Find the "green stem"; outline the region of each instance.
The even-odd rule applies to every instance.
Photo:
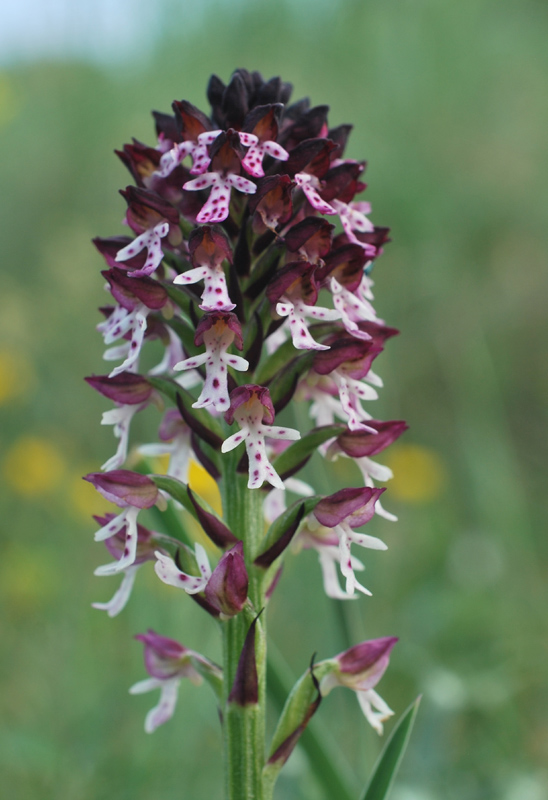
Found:
[[[268,800],[263,793],[262,772],[265,760],[266,659],[266,621],[263,614],[257,623],[255,648],[258,680],[258,702],[242,706],[228,701],[245,639],[251,623],[265,605],[263,571],[253,566],[253,560],[258,553],[264,533],[264,522],[262,509],[263,495],[259,490],[248,490],[247,485],[247,476],[236,475],[236,467],[240,454],[229,453],[225,458],[225,473],[220,485],[224,520],[233,533],[244,542],[244,552],[249,578],[248,596],[251,606],[236,616],[223,622],[224,700],[223,727],[226,800]]]

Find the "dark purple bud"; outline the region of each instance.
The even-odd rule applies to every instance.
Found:
[[[152,111],[152,115],[155,121],[155,127],[158,138],[163,142],[167,142],[178,143],[181,138],[177,126],[177,122],[174,116],[162,112]]]
[[[131,311],[140,303],[152,310],[159,310],[168,302],[168,293],[156,280],[146,277],[129,277],[124,270],[112,268],[102,273],[110,285],[110,289],[113,296],[123,307]]]
[[[170,231],[168,237],[171,244],[176,246],[182,242],[182,236],[179,226],[179,214],[172,204],[155,192],[133,186],[129,186],[124,190],[119,191],[129,205],[126,214],[127,222],[136,233],[140,234],[162,222],[168,221]]]
[[[369,371],[374,358],[382,351],[382,346],[371,340],[363,341],[357,340],[349,336],[345,337],[341,336],[334,341],[330,339],[325,342],[330,345],[330,349],[316,352],[314,356],[313,369],[321,375],[326,375],[337,369],[343,369],[348,376],[358,380],[364,377]]]
[[[258,703],[258,679],[256,661],[255,649],[256,627],[261,611],[253,621],[250,626],[247,633],[239,660],[233,685],[228,698],[228,702],[236,704],[243,707]]]
[[[214,120],[220,125],[222,117],[221,108],[224,91],[226,87],[224,83],[217,75],[213,74],[210,78],[207,89],[207,97],[212,107]]]
[[[365,162],[347,162],[331,168],[323,177],[323,186],[320,193],[323,199],[329,202],[335,198],[345,203],[349,203],[354,199],[355,195],[365,189],[366,185],[358,180],[359,175],[364,171]]]
[[[341,158],[344,154],[348,138],[354,126],[350,124],[343,124],[335,128],[329,130],[328,134],[328,138],[337,144],[339,149],[336,152],[336,157]]]
[[[113,377],[105,376],[93,376],[85,378],[86,382],[102,394],[115,402],[126,405],[134,405],[143,403],[149,400],[154,389],[144,376],[133,373],[123,372]]]
[[[162,153],[135,140],[133,144],[125,144],[122,151],[115,150],[116,154],[127,168],[134,179],[138,186],[143,188],[148,187],[154,178],[154,173],[159,167],[161,157]]]
[[[207,116],[197,108],[187,101],[173,101],[172,107],[175,113],[175,120],[178,132],[181,140],[185,141],[189,140],[196,141],[201,133],[212,130],[212,126],[211,122]]]
[[[222,556],[217,566],[214,570],[205,588],[205,596],[207,601],[222,614],[228,617],[238,614],[243,608],[247,600],[248,584],[248,576],[243,555],[243,543],[239,541],[233,547]]]
[[[221,106],[221,113],[224,127],[233,127],[241,129],[249,107],[249,99],[248,101],[249,89],[253,89],[249,82],[249,73],[244,70],[236,70],[231,77],[231,79],[223,94]]]
[[[339,663],[340,672],[345,675],[363,677],[367,676],[369,680],[374,681],[373,686],[380,679],[388,664],[390,652],[398,640],[398,637],[386,637],[363,642],[352,647],[336,657]]]
[[[320,178],[326,173],[330,166],[330,154],[337,146],[333,143],[326,139],[308,139],[300,144],[291,151],[290,158],[284,163],[284,171],[291,176],[301,172],[305,172]]]
[[[259,142],[270,141],[276,141],[278,133],[278,122],[283,106],[279,104],[256,106],[246,116],[243,126],[243,130],[258,136]]]
[[[325,137],[328,131],[327,124],[327,117],[329,110],[329,106],[325,105],[313,107],[312,109],[308,109],[308,100],[306,99],[288,109],[294,120],[293,124],[288,128],[284,126],[284,133],[283,140],[284,146],[288,149],[296,148],[300,143],[311,140],[315,140],[319,137]]]
[[[338,448],[351,457],[356,458],[373,456],[381,452],[401,436],[408,427],[404,420],[387,421],[367,420],[367,426],[373,428],[378,432],[372,433],[359,431],[352,431],[348,429],[338,436],[336,441]]]
[[[127,470],[113,470],[105,473],[90,473],[83,478],[89,482],[109,501],[121,507],[131,506],[143,509],[152,507],[157,501],[160,495],[155,483],[147,476]]]
[[[361,488],[351,488],[343,489],[323,499],[314,509],[314,514],[322,526],[333,528],[346,521],[352,528],[359,527],[369,521],[374,516],[374,506],[377,499],[385,490],[376,488],[365,487]]]
[[[225,548],[239,541],[225,524],[214,515],[204,509],[201,505],[191,489],[187,485],[187,493],[195,509],[200,524],[207,535],[215,545],[221,548]]]

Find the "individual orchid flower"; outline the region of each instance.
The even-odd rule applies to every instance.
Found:
[[[287,162],[288,171],[297,185],[301,188],[312,208],[322,214],[333,215],[337,213],[333,206],[323,199],[319,193],[322,188],[321,179],[329,169],[330,163],[330,153],[338,146],[334,143],[322,138],[302,140],[293,150]]]
[[[373,297],[364,297],[359,290],[365,278],[364,269],[367,265],[367,258],[362,247],[357,244],[344,244],[333,249],[325,255],[323,263],[317,270],[317,281],[331,291],[335,308],[340,312],[341,321],[348,333],[355,338],[366,340],[370,338],[369,334],[359,328],[359,322],[367,320],[377,320],[376,313],[370,301]]]
[[[148,277],[130,277],[120,269],[113,268],[103,273],[108,282],[109,288],[118,304],[112,309],[107,309],[107,318],[96,327],[102,333],[105,344],[109,345],[121,338],[128,340],[124,344],[109,348],[105,352],[103,358],[110,361],[125,358],[123,362],[112,370],[108,377],[114,377],[123,372],[137,372],[140,354],[147,327],[147,318],[150,312],[160,310],[168,301],[167,292],[159,283]]]
[[[371,213],[371,203],[364,201],[345,203],[338,199],[332,199],[331,204],[335,211],[339,216],[341,223],[349,241],[362,247],[365,253],[369,257],[374,257],[376,253],[376,248],[368,242],[363,242],[358,239],[354,231],[361,233],[368,233],[374,231],[374,226],[365,215]]]
[[[360,331],[358,323],[362,321],[377,321],[376,313],[370,302],[364,299],[355,293],[353,293],[339,283],[335,277],[331,277],[329,287],[333,297],[333,302],[335,307],[339,312],[343,323],[347,331],[358,338],[367,338]]]
[[[173,715],[176,706],[179,684],[183,678],[187,678],[195,685],[200,685],[205,677],[212,683],[220,683],[222,679],[222,671],[217,665],[198,653],[185,647],[176,641],[160,635],[150,629],[146,634],[139,634],[135,638],[143,642],[145,647],[144,653],[145,667],[150,677],[133,685],[129,690],[131,694],[141,694],[159,688],[161,692],[159,704],[148,712],[145,722],[145,731],[150,734],[159,726],[169,720]]]
[[[259,184],[256,192],[248,201],[248,207],[253,216],[253,229],[255,233],[262,233],[266,230],[275,231],[279,226],[283,226],[291,219],[293,211],[292,192],[295,184],[288,175],[272,175],[264,178]]]
[[[117,403],[117,407],[103,413],[101,424],[114,426],[114,436],[120,440],[116,453],[100,468],[106,471],[119,468],[125,461],[127,457],[130,425],[134,415],[148,406],[154,398],[159,399],[152,386],[145,377],[130,372],[119,374],[113,377],[105,376],[93,376],[86,379],[88,384]]]
[[[258,106],[247,115],[244,125],[254,136],[255,141],[250,144],[249,148],[242,161],[242,165],[246,171],[254,177],[259,178],[265,175],[262,163],[265,156],[269,155],[277,160],[288,161],[289,153],[280,145],[276,141],[278,130],[278,117],[282,108],[281,104],[271,104],[273,105]]]
[[[123,576],[122,583],[109,602],[96,602],[92,604],[93,608],[106,611],[111,618],[120,613],[128,602],[138,570],[144,563],[155,559],[154,551],[158,549],[159,535],[139,524],[137,524],[137,547],[135,561],[123,570]],[[105,539],[105,544],[110,554],[118,561],[123,557],[127,538],[127,520],[126,524],[119,529],[116,534]],[[94,518],[104,529],[116,516],[110,512],[103,517],[95,516]]]
[[[326,352],[315,354],[313,370],[320,375],[329,377],[335,386],[344,413],[348,419],[349,430],[369,430],[375,432],[363,421],[372,418],[361,406],[361,400],[373,400],[379,396],[373,387],[365,383],[363,379],[367,381],[373,359],[382,351],[382,346],[379,342],[372,339],[368,341],[340,337],[335,341],[331,341],[331,348]]]
[[[225,454],[245,441],[247,454],[249,461],[249,473],[248,488],[259,488],[265,480],[273,486],[281,489],[285,488],[283,482],[268,459],[265,442],[265,438],[296,440],[300,439],[300,433],[294,429],[271,425],[274,420],[274,410],[268,389],[259,385],[247,384],[234,389],[230,396],[230,407],[224,417],[229,424],[237,421],[241,429],[223,442],[221,450]]]
[[[238,542],[226,551],[212,572],[205,550],[199,543],[195,543],[195,558],[200,576],[190,575],[180,570],[173,559],[161,552],[156,552],[157,561],[155,565],[156,574],[166,584],[183,590],[190,595],[204,594],[205,599],[211,608],[224,619],[234,616],[242,610],[247,599],[248,577],[243,556],[243,542]]]
[[[396,637],[385,637],[379,639],[366,641],[354,646],[332,659],[317,664],[316,669],[325,673],[320,682],[320,690],[323,696],[327,695],[332,689],[340,686],[352,689],[356,694],[361,708],[367,720],[380,736],[383,731],[383,722],[394,714],[385,702],[374,690],[389,664],[390,652],[398,640]],[[325,668],[332,665],[332,669]]]
[[[366,534],[356,533],[354,529],[360,527],[370,521],[374,514],[375,503],[384,489],[365,488],[359,489],[344,489],[323,499],[309,516],[303,528],[308,539],[308,546],[313,547],[322,554],[322,568],[324,572],[324,581],[332,596],[339,596],[333,580],[333,570],[334,554],[332,549],[336,544],[334,534],[338,541],[338,559],[341,573],[346,580],[346,596],[353,596],[356,589],[365,594],[371,594],[369,590],[360,584],[355,577],[354,569],[363,567],[360,562],[353,561],[350,549],[352,543],[369,549],[384,550],[388,547],[379,539]]]
[[[94,573],[101,576],[119,573],[133,565],[137,556],[138,538],[137,518],[140,510],[151,507],[156,504],[165,506],[165,502],[153,481],[146,476],[126,470],[114,470],[106,473],[90,473],[83,478],[89,482],[110,502],[114,503],[124,509],[121,513],[108,520],[95,534],[95,541],[104,541],[114,536],[125,528],[125,544],[122,556],[114,562],[97,568]]]
[[[296,349],[315,350],[328,350],[329,346],[315,341],[308,329],[307,317],[325,322],[340,319],[340,313],[336,310],[315,306],[319,289],[314,277],[315,266],[306,262],[296,262],[287,265],[279,270],[267,289],[266,294],[271,303],[275,304],[276,313],[282,317],[287,317],[293,343]]]
[[[220,129],[204,131],[197,135],[196,140],[187,140],[176,144],[161,157],[158,175],[165,177],[171,173],[181,162],[189,154],[194,162],[189,174],[200,175],[206,172],[211,160],[208,149],[224,131]],[[240,141],[243,145],[255,146],[258,140],[255,136],[237,130]],[[180,107],[183,104],[176,104]]]
[[[336,209],[331,205],[322,199],[318,191],[321,187],[320,181],[315,175],[303,172],[294,175],[294,179],[296,183],[303,191],[311,206],[322,214],[333,215],[337,213]]]
[[[210,153],[212,170],[204,173],[197,178],[187,182],[182,186],[185,191],[198,191],[211,187],[211,191],[208,199],[196,218],[199,223],[216,223],[224,221],[229,216],[229,209],[231,189],[235,188],[245,194],[254,194],[256,190],[256,184],[240,175],[243,154],[238,133],[231,129],[218,135],[213,143]]]
[[[179,224],[179,213],[169,202],[154,192],[141,188],[129,186],[126,190],[121,192],[128,204],[126,215],[126,222],[137,235],[135,239],[116,253],[115,262],[123,262],[134,259],[143,249],[147,249],[147,257],[144,265],[137,269],[131,269],[129,274],[133,277],[141,277],[150,275],[157,269],[163,258],[162,244],[161,240],[167,237],[170,245],[177,246],[182,243],[182,236]]]
[[[169,224],[166,222],[161,222],[138,236],[129,244],[117,252],[116,259],[117,262],[123,262],[139,253],[146,248],[147,252],[147,256],[145,264],[139,272],[140,275],[149,275],[157,269],[163,258],[161,239],[167,236],[169,232]]]
[[[97,325],[97,329],[103,336],[104,344],[109,345],[121,337],[130,339],[123,344],[107,348],[103,355],[104,360],[109,361],[125,359],[109,373],[109,377],[114,377],[125,371],[138,370],[140,354],[147,326],[147,318],[149,311],[144,304],[140,303],[130,310],[121,305],[119,305],[111,311],[105,321]]]
[[[375,433],[349,430],[345,431],[332,441],[327,450],[326,457],[330,460],[336,460],[339,454],[353,459],[362,474],[365,486],[374,487],[374,480],[384,482],[389,480],[394,476],[391,469],[372,460],[371,456],[378,454],[395,441],[408,427],[404,421],[386,421],[370,420],[368,426],[376,431]],[[391,521],[397,521],[397,517],[383,508],[378,499],[375,505],[375,513]]]
[[[232,311],[235,307],[228,294],[225,275],[222,264],[225,259],[232,263],[232,251],[225,233],[219,228],[205,225],[199,228],[194,229],[189,238],[188,246],[194,268],[174,277],[174,284],[189,285],[204,279],[204,290],[202,295],[200,308],[205,311]]]
[[[312,549],[317,552],[321,570],[323,585],[326,596],[340,600],[355,600],[358,596],[354,591],[350,593],[341,588],[338,575],[340,562],[339,538],[336,532],[320,525],[311,515],[300,529],[292,545],[292,549],[295,554],[299,553],[301,549]],[[363,571],[365,567],[361,561],[351,554],[351,567],[354,572]],[[362,593],[371,595],[368,589],[362,588]]]
[[[211,122],[202,112],[187,101],[174,101],[173,108],[175,115],[175,119],[171,118],[174,130],[169,131],[159,131],[161,138],[158,145],[163,154],[160,159],[157,175],[164,178],[171,174],[188,155],[192,157],[193,164],[189,174],[198,175],[206,171],[210,161],[206,143],[200,140],[200,135],[206,133],[213,133],[215,138],[221,131],[211,131]],[[182,137],[182,142],[174,140]]]
[[[241,328],[236,316],[230,313],[213,312],[204,315],[197,327],[194,341],[197,346],[204,344],[206,349],[204,353],[187,359],[178,363],[174,368],[179,370],[194,369],[204,364],[206,369],[206,377],[202,391],[197,401],[193,404],[193,408],[203,408],[212,406],[218,412],[226,411],[230,405],[228,386],[228,367],[241,371],[247,371],[250,362],[239,356],[227,353],[227,349],[234,343],[241,351],[243,347]]]

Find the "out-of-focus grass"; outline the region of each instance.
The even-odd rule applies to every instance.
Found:
[[[188,599],[176,597],[143,570],[131,605],[114,621],[90,609],[90,602],[110,596],[116,582],[92,578],[92,570],[105,555],[92,541],[89,515],[104,508],[75,476],[98,467],[113,450],[112,432],[98,427],[105,403],[83,384],[82,375],[103,371],[96,307],[103,302],[101,264],[88,239],[119,233],[124,204],[115,192],[131,180],[111,152],[133,136],[153,142],[150,108],[168,110],[172,99],[185,97],[207,111],[204,88],[211,71],[225,77],[241,65],[295,82],[295,94],[331,104],[330,123],[354,122],[348,155],[369,160],[367,198],[373,202],[375,222],[392,226],[393,242],[375,268],[377,307],[388,322],[403,329],[377,364],[387,386],[374,411],[381,418],[407,418],[412,429],[386,458],[397,473],[384,505],[400,514],[398,525],[376,519],[374,532],[390,544],[387,554],[367,554],[366,583],[375,594],[341,609],[323,597],[317,560],[308,552],[290,561],[272,607],[272,631],[296,673],[304,670],[314,650],[323,658],[345,647],[345,628],[353,641],[396,633],[401,639],[379,691],[398,712],[421,690],[426,696],[394,800],[539,800],[548,794],[546,664],[547,545],[544,532],[546,424],[545,324],[547,160],[545,151],[547,70],[545,5],[535,2],[355,2],[295,13],[280,3],[212,11],[202,35],[186,39],[183,27],[174,26],[154,61],[111,74],[80,65],[41,64],[3,74],[0,80],[0,146],[3,157],[0,225],[3,271],[0,322],[1,467],[3,484],[0,594],[4,603],[0,761],[4,785],[12,798],[156,798],[218,796],[221,777],[219,732],[213,701],[206,688],[182,687],[177,717],[149,738],[141,730],[152,696],[129,698],[127,687],[144,676],[140,647],[131,636],[151,626],[214,658],[219,655],[215,630]],[[365,778],[379,745],[360,717],[353,695],[332,693],[321,708],[356,771]],[[298,751],[289,763],[279,797],[317,797]],[[158,420],[152,412],[135,426],[135,438],[149,439]],[[341,483],[359,481],[341,462]]]

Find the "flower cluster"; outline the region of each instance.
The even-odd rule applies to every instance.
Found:
[[[214,75],[208,84],[209,116],[185,100],[173,102],[173,114],[154,113],[157,141],[150,146],[134,140],[117,153],[136,182],[120,193],[127,205],[125,221],[133,235],[93,240],[106,263],[105,286],[110,298],[98,328],[107,347],[103,359],[115,363],[110,373],[87,378],[90,385],[116,404],[102,416],[119,441],[116,452],[103,466],[103,471],[85,477],[122,511],[102,517],[96,539],[104,541],[114,561],[97,569],[97,575],[123,575],[122,585],[110,602],[94,604],[114,616],[127,602],[139,565],[151,560],[161,581],[182,590],[225,626],[242,615],[255,620],[276,587],[285,555],[309,547],[317,551],[328,596],[344,600],[371,593],[355,577],[364,568],[351,547],[387,549],[381,540],[358,530],[378,514],[395,519],[378,501],[391,470],[372,460],[406,430],[404,421],[377,421],[367,409],[383,383],[372,367],[388,338],[398,333],[377,316],[373,303],[371,270],[388,239],[388,230],[369,221],[370,205],[361,199],[365,162],[344,156],[351,125],[328,126],[328,106],[311,107],[307,99],[290,104],[291,84],[237,69],[227,86]],[[180,679],[223,681],[220,669],[200,655],[152,631],[142,637],[149,680],[132,688],[136,693],[160,686],[163,699],[146,720],[149,732],[172,715]],[[335,659],[318,688],[324,694],[337,684],[357,690],[367,717],[376,729],[390,711],[372,688],[385,669],[394,638],[362,644]],[[323,497],[294,476],[317,451],[328,469],[339,456],[355,461],[357,485]],[[161,474],[153,474],[145,461],[129,470],[128,447],[132,417],[151,406],[165,410],[157,442],[140,446],[141,458],[169,455],[169,467]],[[136,524],[140,510],[154,510],[158,521],[168,505],[175,515],[192,514],[221,553],[213,569],[204,546],[170,530],[168,535]],[[198,462],[222,486],[223,514],[219,515],[187,485],[190,460]],[[230,509],[233,496],[244,491],[257,497],[264,516],[251,535]],[[306,406],[311,424],[301,432],[278,417],[292,402]],[[155,367],[142,357],[145,345],[154,340],[162,355]],[[250,670],[239,665],[235,681],[248,686]],[[229,702],[248,690],[232,686]],[[297,498],[290,504],[284,498],[289,491]]]

